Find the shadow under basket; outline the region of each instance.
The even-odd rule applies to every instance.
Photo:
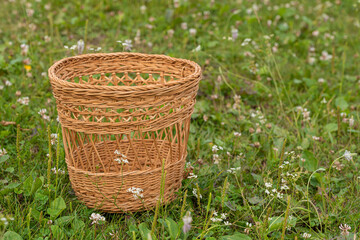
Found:
[[[164,164],[165,179],[163,197],[165,203],[173,200],[183,178],[191,115],[193,111],[199,82],[201,78],[201,69],[197,64],[191,61],[164,56],[133,53],[112,53],[108,54],[89,54],[66,58],[55,63],[49,70],[49,76],[57,106],[59,120],[62,126],[62,133],[67,166],[72,186],[79,200],[89,207],[109,212],[122,212],[146,210],[155,207],[160,197],[162,174],[162,164]]]

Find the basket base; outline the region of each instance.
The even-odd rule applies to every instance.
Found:
[[[91,173],[80,170],[68,165],[69,176],[73,188],[78,199],[83,202],[86,206],[108,212],[115,213],[141,211],[147,210],[155,207],[160,196],[161,182],[161,167],[145,171],[136,171],[124,173]],[[175,193],[181,186],[181,182],[183,178],[183,172],[185,161],[185,153],[184,158],[172,164],[165,166],[166,175],[164,193],[164,202],[168,203],[175,199]],[[143,190],[139,195],[134,194],[128,191],[131,187],[139,188]]]

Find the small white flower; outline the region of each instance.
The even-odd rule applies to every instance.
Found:
[[[40,109],[38,113],[38,114],[43,115],[47,113],[47,110],[45,109]]]
[[[265,192],[268,196],[270,193],[271,192],[267,189],[266,188]]]
[[[89,218],[91,221],[92,219],[92,224],[97,224],[101,221],[105,221],[105,217],[101,216],[101,215],[96,213],[92,213],[90,217]]]
[[[248,38],[244,39],[244,40],[241,45],[241,46],[245,46],[249,44],[250,41],[251,43],[251,39],[249,38]]]
[[[271,188],[272,186],[273,185],[269,182],[266,182],[265,185],[266,188]]]
[[[319,78],[318,81],[318,83],[324,83],[325,81],[325,79],[323,78]]]
[[[190,179],[193,178],[197,178],[198,176],[193,173],[190,173],[188,177],[186,178]]]
[[[115,150],[114,152],[115,154],[120,156],[120,158],[116,158],[113,160],[119,163],[119,164],[124,163],[128,163],[130,162],[126,159],[128,158],[118,150]]]
[[[350,151],[346,150],[345,151],[345,152],[343,156],[347,161],[351,161],[352,159],[352,153]]]
[[[195,36],[197,32],[198,31],[194,28],[190,28],[189,31],[189,32],[191,36]]]
[[[192,217],[191,218],[191,213],[188,211],[185,216],[184,216],[182,220],[183,220],[184,224],[183,227],[183,231],[185,234],[190,231],[191,227]]]
[[[184,31],[185,30],[189,27],[187,27],[187,23],[185,22],[184,22],[182,24],[181,22],[181,27]]]
[[[354,119],[352,115],[351,118],[349,120],[349,125],[351,128],[354,124]]]
[[[304,239],[308,239],[311,238],[311,234],[305,233],[303,233],[302,236]]]
[[[143,189],[134,187],[132,187],[128,189],[127,192],[132,193],[134,198],[136,199],[140,199],[144,198],[143,193],[142,195]]]
[[[29,48],[30,47],[26,44],[21,44],[20,48],[21,46],[21,54],[24,56],[26,56],[28,52]]]
[[[332,55],[328,54],[328,52],[326,51],[322,51],[322,53],[320,57],[320,60],[325,61],[331,60],[332,59]]]
[[[213,222],[221,222],[224,221],[220,218],[211,217],[213,218],[209,219]]]
[[[167,32],[169,37],[171,38],[171,36],[172,38],[175,32],[173,29],[169,29]]]
[[[312,35],[315,37],[319,36],[319,32],[320,31],[316,30],[312,32]]]
[[[20,98],[16,101],[24,105],[28,105],[30,100],[29,101],[29,97],[24,97]]]
[[[141,5],[143,6],[140,6],[140,10],[143,15],[146,11],[147,7],[145,5]]]
[[[339,227],[339,228],[342,232],[341,231],[341,235],[346,236],[350,235],[349,234],[349,232],[347,231],[351,230],[351,227],[349,225],[345,224],[341,224]]]
[[[241,135],[241,133],[239,132],[234,132],[234,136],[236,137],[240,137]]]
[[[327,102],[327,101],[324,97],[323,100],[321,102],[322,104],[326,104]]]
[[[12,86],[12,83],[10,81],[6,80],[5,83],[6,86]]]
[[[60,173],[61,174],[65,174],[65,171],[59,168],[60,169],[56,169],[55,167],[50,170],[55,174]]]
[[[84,49],[84,41],[83,40],[79,40],[77,43],[78,54],[82,54]]]
[[[192,52],[199,52],[201,49],[201,45],[198,45],[194,50],[193,48]]]
[[[226,219],[227,215],[226,213],[222,213],[221,216],[222,219]]]
[[[235,41],[238,37],[238,29],[233,28],[231,31],[232,36],[232,40]]]
[[[221,160],[219,155],[217,154],[213,154],[213,158],[214,164],[219,164],[220,160]]]
[[[7,153],[6,149],[5,148],[1,149],[0,147],[0,156],[6,155]]]
[[[51,145],[53,145],[57,143],[58,134],[54,133],[52,133],[50,137],[51,137]]]
[[[224,221],[224,224],[228,226],[231,225],[233,225],[228,221]]]
[[[126,39],[128,40],[126,40],[122,43],[122,47],[123,46],[125,51],[130,51],[133,46],[132,44],[132,40]]]
[[[213,145],[212,150],[213,153],[215,153],[220,150],[224,150],[223,149],[221,146]]]
[[[202,195],[197,193],[197,189],[195,188],[194,187],[192,192],[195,197],[198,198],[202,199]]]

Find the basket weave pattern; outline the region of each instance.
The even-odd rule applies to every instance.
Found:
[[[155,206],[160,193],[162,161],[164,161],[166,174],[164,194],[165,202],[172,200],[176,191],[180,188],[183,175],[190,124],[190,119],[194,106],[199,82],[201,78],[201,69],[197,64],[191,61],[163,56],[132,53],[113,53],[109,54],[90,54],[67,58],[55,63],[49,70],[49,76],[57,104],[59,119],[62,125],[63,140],[70,180],[77,197],[88,206],[110,212],[137,211]],[[143,189],[141,198],[127,191],[133,187]],[[124,163],[118,163],[119,153],[125,159]]]

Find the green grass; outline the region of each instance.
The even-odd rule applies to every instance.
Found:
[[[359,96],[360,38],[359,1],[241,1],[179,0],[180,6],[175,9],[173,1],[154,0],[150,1],[37,1],[3,0],[0,4],[0,85],[4,86],[0,93],[0,149],[6,149],[7,153],[0,157],[0,223],[0,238],[4,234],[6,239],[148,239],[148,231],[153,239],[302,239],[305,233],[311,234],[311,239],[357,239],[360,225],[359,174],[360,161],[356,154],[359,150]],[[123,51],[123,46],[116,41],[132,40],[134,52],[154,53],[190,59],[202,65],[203,73],[191,126],[187,158],[197,178],[185,179],[175,201],[160,208],[154,222],[155,210],[129,214],[105,214],[86,207],[76,199],[67,174],[48,172],[48,165],[66,170],[62,140],[58,147],[48,143],[48,133],[60,133],[55,103],[47,75],[43,74],[56,60],[77,54],[77,50],[67,50],[81,39],[85,40],[85,53]],[[182,233],[183,218],[189,210],[192,218],[191,229],[187,234]],[[92,225],[89,216],[94,212],[102,214],[107,221]],[[341,235],[340,224],[348,224],[351,228],[349,236]],[[50,121],[44,120],[38,112],[46,108]],[[27,44],[29,49],[26,55],[21,54],[20,44]],[[23,97],[30,97],[29,105],[24,105],[17,101]],[[220,218],[221,213],[227,214],[225,220],[211,221],[210,216]],[[229,39],[233,28],[238,30],[238,39]],[[345,149],[353,153],[351,161],[344,158]],[[216,153],[219,159],[214,159],[213,145],[222,146]],[[195,37],[190,34],[190,27],[197,30]],[[187,22],[188,30],[180,28],[183,22]],[[173,37],[169,36],[169,29],[174,29]],[[143,14],[139,8],[147,6]],[[240,132],[242,136],[234,136],[234,132]],[[138,32],[141,39],[134,40]],[[51,160],[47,156],[51,148]],[[192,51],[200,46],[200,51]]]

